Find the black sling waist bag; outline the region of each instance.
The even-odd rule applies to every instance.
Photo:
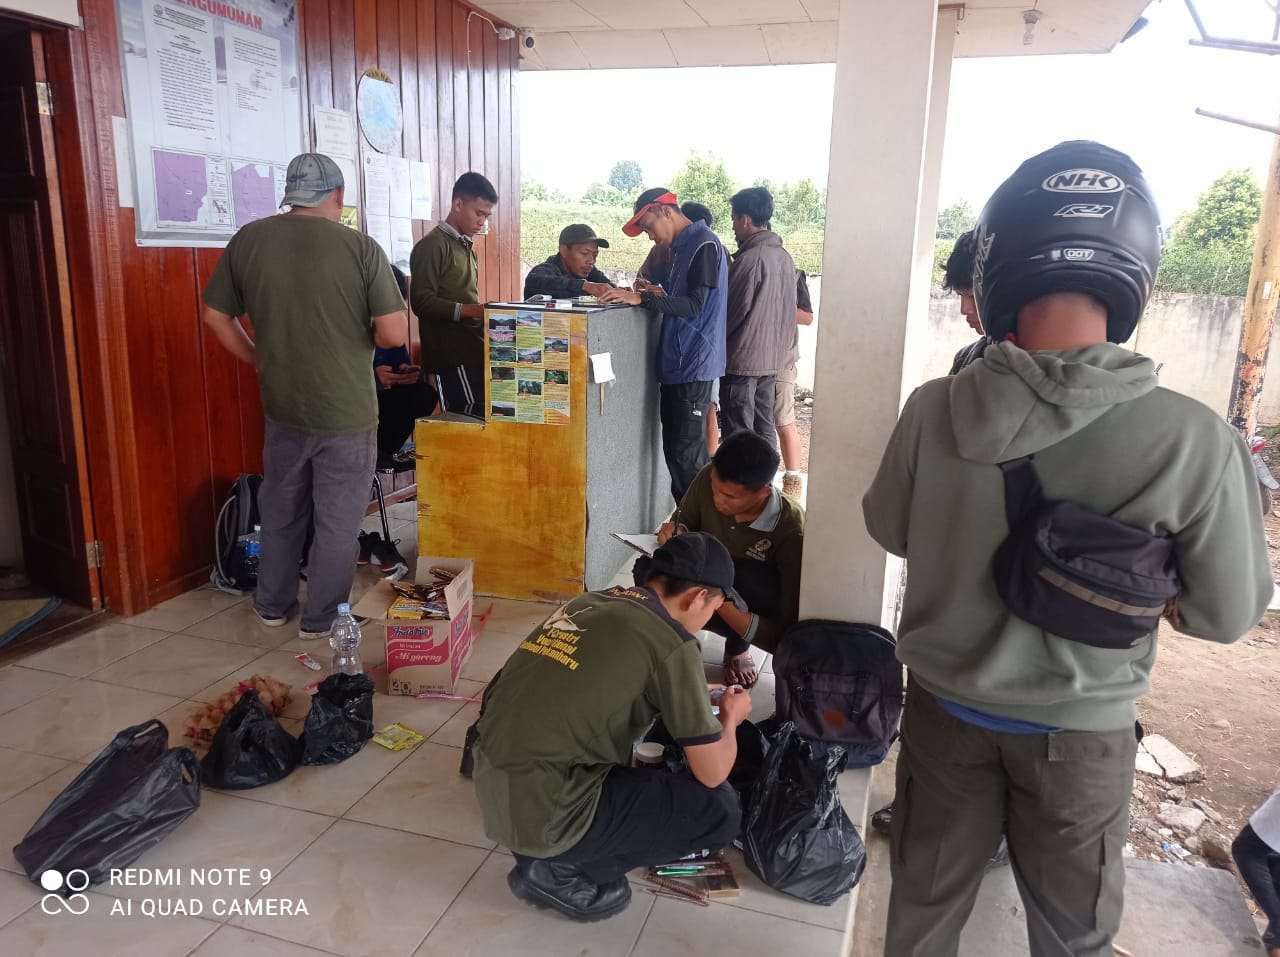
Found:
[[[1157,536],[1066,501],[1047,501],[1030,456],[999,464],[1004,478],[1006,514],[1010,532],[995,554],[993,569],[998,594],[1012,613],[1054,635],[1101,649],[1129,649],[1153,632],[1167,606],[1181,591],[1174,544],[1169,537]]]

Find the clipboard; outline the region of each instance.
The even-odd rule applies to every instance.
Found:
[[[612,537],[622,542],[632,549],[647,556],[652,556],[658,546],[656,534],[628,534],[613,532]]]

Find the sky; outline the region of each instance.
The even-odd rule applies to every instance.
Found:
[[[1197,107],[1273,125],[1280,123],[1280,57],[1191,47],[1187,41],[1197,33],[1182,0],[1157,0],[1145,11],[1150,26],[1109,54],[956,60],[953,68],[941,186],[941,206],[966,199],[975,209],[1023,159],[1064,139],[1093,138],[1129,153],[1147,172],[1166,224],[1194,205],[1199,194],[1226,169],[1248,167],[1263,182],[1273,138],[1265,133],[1194,115]],[[589,71],[525,72],[520,77],[521,175],[574,195],[606,177],[615,160],[634,159],[641,164],[647,185],[663,185],[694,151],[720,156],[736,182],[747,185],[762,176],[778,183],[808,177],[826,188],[834,65],[798,66]],[[1197,6],[1210,34],[1269,41],[1274,15],[1265,0],[1199,0]],[[667,131],[662,135],[627,135],[636,126]],[[682,104],[694,102],[698,107],[682,118]],[[574,113],[583,117],[581,125],[566,121]]]

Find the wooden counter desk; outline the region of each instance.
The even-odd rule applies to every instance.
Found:
[[[476,592],[515,599],[562,600],[607,585],[631,551],[609,533],[653,530],[673,506],[661,445],[654,362],[660,319],[637,306],[555,309],[529,304],[487,304],[484,419],[464,420],[458,416],[420,419],[415,430],[419,554],[474,559]],[[616,381],[597,385],[590,356],[608,353]]]

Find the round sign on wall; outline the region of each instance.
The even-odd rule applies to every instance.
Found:
[[[403,120],[399,92],[394,84],[382,78],[377,71],[367,71],[359,81],[357,97],[358,120],[362,135],[372,148],[382,153],[400,154]]]

